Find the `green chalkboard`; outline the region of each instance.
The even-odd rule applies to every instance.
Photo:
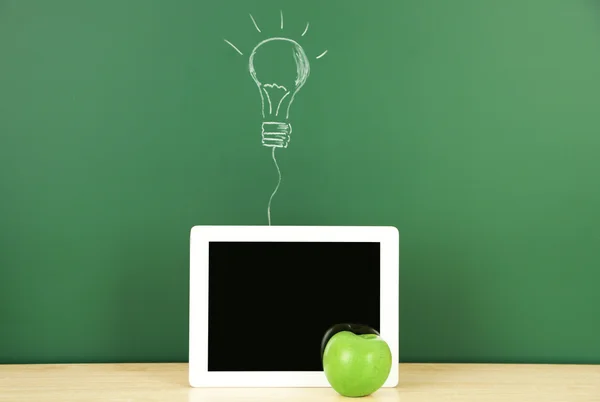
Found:
[[[284,122],[293,128],[267,127],[276,138],[290,141],[274,151],[282,179],[271,202],[272,225],[394,225],[401,233],[400,352],[402,361],[600,362],[600,112],[600,2],[588,0],[423,1],[139,0],[0,0],[0,363],[71,362],[187,361],[189,232],[193,225],[266,225],[268,204],[279,180],[272,147],[264,146],[260,89],[249,72],[249,57],[257,43],[273,37],[290,38],[302,48],[310,70]],[[286,78],[304,59],[291,42],[278,41],[273,54],[261,54],[259,72],[270,75],[262,84]]]

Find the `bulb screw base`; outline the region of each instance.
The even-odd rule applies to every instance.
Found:
[[[263,146],[270,147],[287,148],[289,143],[292,130],[291,124],[286,123],[282,122],[262,122],[262,142]]]

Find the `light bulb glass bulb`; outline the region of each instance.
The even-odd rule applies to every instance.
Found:
[[[250,73],[260,92],[263,119],[262,128],[262,142],[263,146],[286,148],[289,143],[292,130],[289,120],[289,111],[296,95],[305,83],[310,73],[310,65],[307,57],[302,47],[296,42],[287,38],[270,38],[259,43],[252,52],[249,59],[249,67]]]

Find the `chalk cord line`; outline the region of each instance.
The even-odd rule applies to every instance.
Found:
[[[275,151],[276,147],[272,147],[272,158],[273,160],[278,173],[278,181],[276,186],[272,194],[271,195],[269,200],[267,212],[268,216],[268,223],[270,227],[271,225],[271,206],[273,198],[277,192],[282,180],[282,177],[280,169],[277,160],[275,156]]]

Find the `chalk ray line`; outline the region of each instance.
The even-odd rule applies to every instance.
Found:
[[[302,36],[304,36],[307,32],[309,28],[309,23],[308,21],[306,27],[304,31],[301,35]]]
[[[224,41],[237,51],[240,55],[243,55],[243,53],[234,45],[229,41],[225,39],[224,40]]]
[[[254,25],[258,32],[262,32],[261,31],[256,22],[254,18],[251,14],[249,14],[252,21]]]

